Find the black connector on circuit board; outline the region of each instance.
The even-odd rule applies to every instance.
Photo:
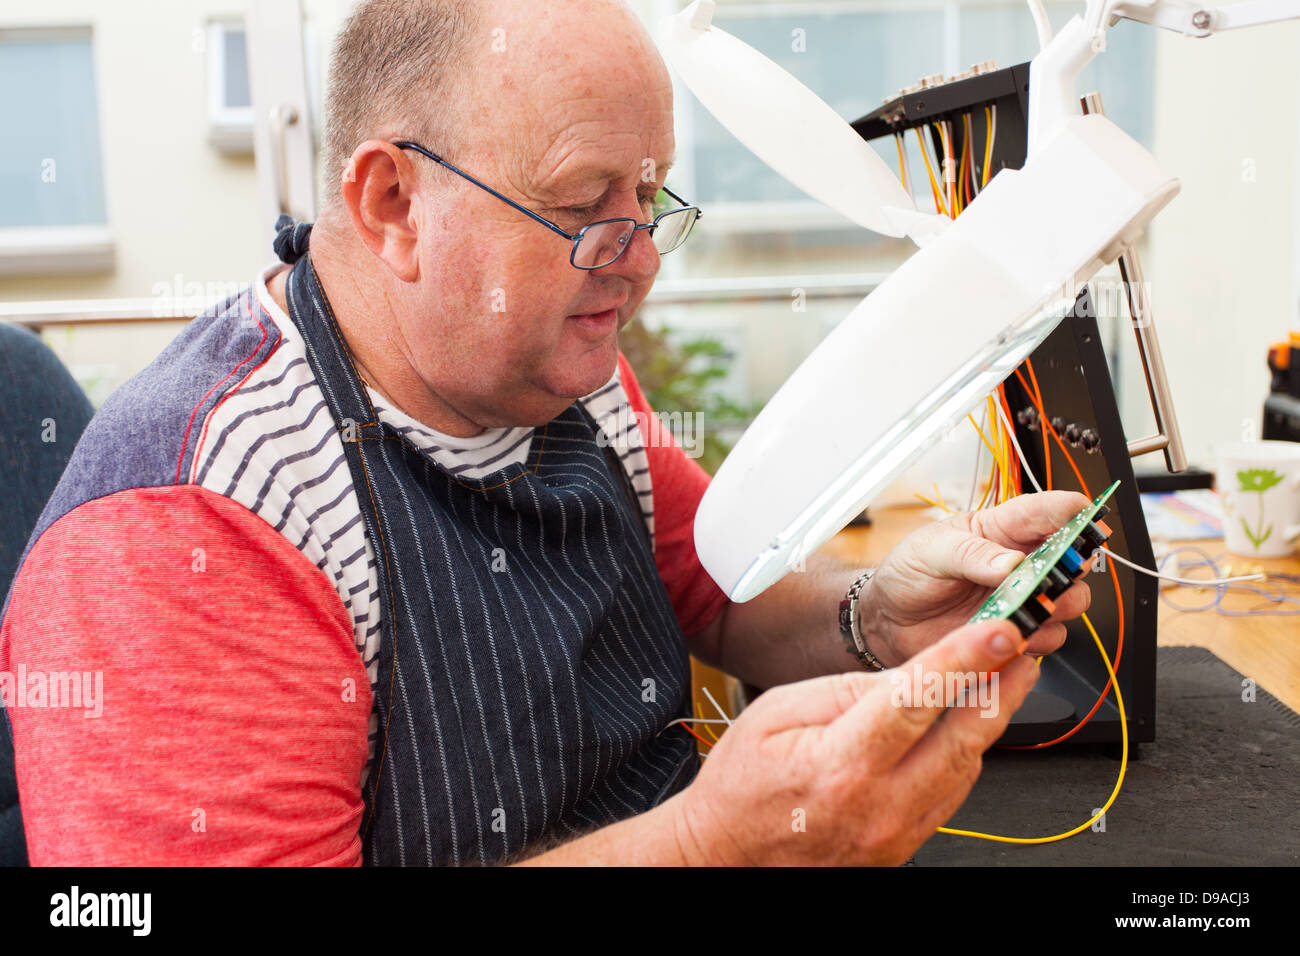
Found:
[[[1077,581],[1085,577],[1091,571],[1093,555],[1111,536],[1111,529],[1100,520],[1109,510],[1103,507],[1097,515],[1050,568],[1027,600],[1008,617],[1026,639],[1055,614],[1055,601]]]
[[[1089,574],[1095,554],[1113,534],[1102,519],[1109,511],[1105,504],[1117,486],[1117,481],[1109,489],[1076,515],[1019,564],[990,596],[971,621],[1001,618],[1012,621],[1026,639],[1052,617],[1056,610],[1055,601],[1076,582]]]

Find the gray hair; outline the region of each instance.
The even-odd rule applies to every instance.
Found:
[[[336,37],[332,55],[325,108],[324,159],[324,209],[336,204],[340,196],[340,181],[356,147],[368,139],[401,133],[421,140],[435,152],[453,151],[455,132],[446,106],[462,88],[464,70],[470,62],[471,43],[478,32],[479,17],[476,0],[361,0]]]

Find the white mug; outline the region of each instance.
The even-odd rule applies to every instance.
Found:
[[[1224,532],[1226,549],[1234,554],[1252,557],[1284,557],[1294,553],[1300,534],[1300,443],[1281,441],[1253,441],[1222,446],[1215,450],[1218,463],[1216,484],[1225,512]]]

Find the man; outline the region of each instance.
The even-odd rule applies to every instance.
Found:
[[[670,77],[647,35],[619,2],[363,2],[340,34],[331,73],[325,207],[314,227],[285,226],[276,248],[293,269],[269,268],[254,291],[199,319],[98,414],[34,535],[3,623],[1,667],[103,673],[103,716],[14,708],[11,713],[29,849],[33,863],[244,863],[901,862],[957,808],[977,776],[981,758],[1037,677],[1030,653],[1049,653],[1064,637],[1058,622],[1026,644],[1007,623],[960,627],[993,583],[1083,503],[1077,495],[1044,495],[934,526],[906,541],[870,578],[818,561],[745,605],[729,605],[694,557],[690,522],[708,480],[656,424],[616,341],[653,283],[678,205],[663,192],[674,149]],[[895,705],[889,681],[845,654],[836,614],[851,585],[863,607],[851,630],[883,666],[911,660],[936,672],[1000,672],[1000,714]],[[676,721],[689,715],[689,652],[771,691],[729,728],[700,773],[695,741]],[[1057,605],[1065,618],[1087,606],[1082,586]]]

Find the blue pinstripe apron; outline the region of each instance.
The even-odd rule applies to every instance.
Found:
[[[534,434],[526,460],[477,481],[453,476],[377,418],[307,254],[305,231],[295,252],[280,257],[296,262],[285,287],[291,317],[306,342],[309,361],[343,436],[346,456],[378,567],[383,635],[375,700],[381,734],[365,791],[364,854],[368,865],[493,864],[647,810],[688,785],[698,769],[697,747],[680,725],[659,734],[670,720],[689,715],[690,673],[685,641],[659,574],[636,496],[616,455],[596,441],[597,425],[578,401]]]

